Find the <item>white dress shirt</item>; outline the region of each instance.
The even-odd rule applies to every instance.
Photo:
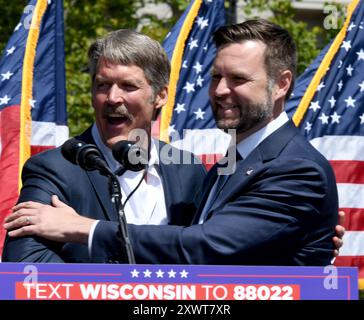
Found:
[[[164,191],[161,178],[157,170],[157,166],[159,163],[159,158],[157,148],[153,140],[151,142],[149,165],[147,174],[138,188],[125,204],[125,201],[130,193],[134,190],[142,178],[144,171],[132,172],[134,171],[126,171],[123,175],[118,178],[119,180],[122,196],[122,201],[127,222],[133,224],[139,225],[143,224],[160,225],[164,225],[168,223],[166,206],[165,202]],[[102,153],[111,170],[114,172],[121,166],[114,158],[111,150],[102,141],[95,123],[92,128],[92,135],[98,148]],[[98,222],[97,220],[93,225],[90,231],[88,244],[90,251],[94,231]]]

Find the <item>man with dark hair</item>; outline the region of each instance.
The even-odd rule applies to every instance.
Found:
[[[187,227],[175,226],[127,225],[137,263],[186,264],[292,265],[328,265],[332,259],[334,247],[332,240],[337,222],[338,200],[334,174],[327,160],[302,136],[284,111],[284,104],[293,86],[296,61],[296,48],[287,30],[265,20],[252,20],[239,24],[220,28],[215,35],[217,53],[212,69],[212,79],[209,91],[211,103],[218,127],[227,131],[236,130],[236,171],[229,176],[219,175],[221,166],[217,165],[210,171],[204,186],[204,193],[192,225]],[[80,216],[72,209],[59,202],[53,207],[30,202],[15,206],[13,215],[9,217],[5,226],[13,237],[32,234],[58,241],[64,241],[63,237],[84,244],[90,232],[76,236],[75,228],[62,226],[55,229],[41,227],[54,225],[60,213],[67,215],[74,224],[83,223],[85,218]],[[108,221],[100,221],[94,229],[91,256],[93,262],[121,261],[120,254],[123,244],[118,232],[118,224]],[[23,227],[22,220],[30,216],[36,224]]]

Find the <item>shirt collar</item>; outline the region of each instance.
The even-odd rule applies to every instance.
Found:
[[[277,130],[287,122],[289,121],[288,115],[283,111],[277,118],[270,122],[264,127],[254,133],[237,144],[237,150],[244,160],[258,145],[261,142],[271,134]]]
[[[120,166],[119,161],[115,160],[112,154],[112,150],[104,144],[102,140],[96,125],[95,122],[92,127],[92,136],[97,146],[103,155],[110,168],[115,172]],[[158,164],[159,163],[159,159],[157,150],[154,139],[151,139],[151,145],[150,156],[148,165],[151,167]]]

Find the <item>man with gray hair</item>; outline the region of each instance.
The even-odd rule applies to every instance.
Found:
[[[111,147],[121,140],[130,140],[130,136],[136,130],[145,134],[140,135],[139,145],[149,152],[149,160],[147,173],[128,171],[118,178],[121,188],[122,198],[127,222],[134,224],[175,225],[189,225],[196,209],[195,197],[205,175],[205,168],[200,164],[180,164],[175,160],[187,158],[191,159],[191,155],[168,146],[172,156],[171,162],[167,165],[159,158],[160,150],[165,145],[161,142],[151,139],[151,124],[157,113],[167,100],[170,65],[167,55],[159,43],[145,35],[128,29],[122,29],[110,33],[92,44],[89,50],[89,59],[92,84],[92,104],[95,114],[95,123],[77,138],[85,143],[96,145],[111,169],[116,172],[121,165],[113,158]],[[57,148],[34,156],[25,164],[22,175],[23,185],[18,202],[31,201],[38,203],[58,205],[59,199],[87,217],[86,222],[92,221],[91,235],[82,238],[86,243],[58,242],[50,241],[37,237],[24,237],[19,239],[7,237],[3,253],[3,261],[58,262],[90,262],[89,249],[92,245],[92,235],[98,220],[113,221],[117,224],[118,213],[110,198],[107,178],[96,171],[86,171],[66,160],[61,153],[61,149]],[[63,215],[57,225],[61,227],[65,225],[75,227],[77,235],[90,232],[89,223],[79,223],[73,224],[67,215]],[[30,227],[37,221],[28,217],[24,222]],[[113,262],[121,258],[111,257],[107,262]],[[126,198],[136,189],[126,204]],[[95,255],[104,255],[95,251]]]
[[[212,107],[218,127],[227,131],[236,130],[236,171],[228,176],[218,176],[219,164],[213,168],[206,179],[201,202],[191,226],[151,225],[128,224],[131,242],[137,263],[186,264],[294,265],[330,265],[334,251],[333,237],[338,214],[338,201],[334,174],[327,160],[302,136],[284,111],[284,104],[293,86],[296,61],[296,48],[288,31],[266,20],[251,20],[240,24],[220,28],[215,34],[217,53],[212,69],[212,79],[209,91]],[[79,215],[71,208],[59,201],[52,207],[32,202],[25,202],[15,207],[12,215],[7,218],[4,227],[10,230],[9,235],[15,237],[33,234],[55,241],[86,244],[92,237],[91,254],[92,262],[107,262],[120,256],[123,240],[118,234],[118,224],[111,221],[100,221],[95,228],[92,220]],[[34,219],[34,225],[23,225],[26,217]],[[64,216],[74,223],[65,223]],[[101,81],[100,90],[105,84]]]

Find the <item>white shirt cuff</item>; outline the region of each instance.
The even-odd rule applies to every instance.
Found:
[[[99,222],[99,220],[95,221],[92,225],[89,233],[88,242],[88,249],[89,257],[91,257],[91,253],[93,237],[94,233],[96,227]]]

